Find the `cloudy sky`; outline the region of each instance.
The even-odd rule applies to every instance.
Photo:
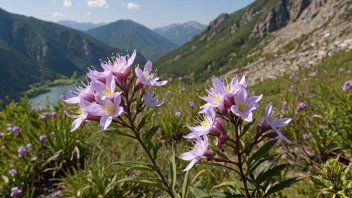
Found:
[[[173,23],[177,23],[195,20],[204,24],[207,24],[223,12],[231,13],[246,6],[255,0],[133,0],[129,1],[119,0],[0,0],[0,8],[4,9],[10,12],[30,16],[49,21],[70,20],[85,22],[112,22],[121,19],[131,19],[150,28],[154,28],[159,27]]]

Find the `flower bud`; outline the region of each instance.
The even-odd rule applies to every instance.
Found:
[[[143,87],[143,83],[141,81],[137,80],[135,86],[134,87],[134,91],[138,91],[139,90]]]
[[[278,134],[275,132],[270,132],[272,133],[265,134],[264,137],[273,138],[273,139],[277,138]]]

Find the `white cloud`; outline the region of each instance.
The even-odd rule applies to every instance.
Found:
[[[63,14],[58,12],[55,12],[51,15],[56,18],[57,17],[63,17],[67,16]]]
[[[109,6],[106,1],[107,0],[88,0],[87,2],[87,6],[90,7],[95,7],[100,8],[104,7],[105,8],[109,8]]]
[[[69,7],[73,5],[72,4],[71,0],[64,0],[63,3],[63,4],[65,7]]]
[[[89,16],[93,14],[91,12],[87,12],[87,13],[85,14]]]
[[[132,2],[131,2],[127,3],[128,4],[124,3],[120,4],[125,7],[130,11],[139,11],[140,9],[140,5]]]

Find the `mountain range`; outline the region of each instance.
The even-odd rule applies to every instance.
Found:
[[[63,21],[58,21],[57,23],[64,26],[74,29],[82,31],[86,31],[90,29],[96,28],[107,24],[103,22],[102,23],[98,23],[84,22],[80,22],[69,20],[65,20]]]
[[[233,13],[225,13],[221,14],[209,24],[205,30],[184,45],[162,57],[154,65],[157,70],[166,77],[177,77],[182,76],[199,82],[203,82],[213,75],[224,75],[243,74],[250,77],[250,83],[260,82],[268,78],[276,78],[290,72],[316,65],[334,54],[352,49],[352,0],[257,0],[248,6]]]
[[[93,65],[96,66],[100,65],[100,59],[114,53],[126,53],[122,50],[108,46],[88,35],[76,30],[59,25],[55,23],[47,22],[30,17],[9,13],[4,10],[0,9],[0,97],[9,96],[13,99],[19,99],[22,92],[26,91],[31,84],[59,78],[63,76],[70,77],[76,70],[79,76],[87,72],[86,68]],[[140,63],[145,63],[145,59],[139,54],[136,61]]]
[[[92,36],[106,44],[111,46],[129,50],[136,49],[145,57],[151,60],[155,60],[167,53],[178,47],[176,44],[170,41],[164,37],[154,32],[146,27],[131,20],[118,20],[118,21],[96,28],[86,31],[86,33]]]
[[[202,24],[195,21],[188,21],[190,22],[181,23],[183,24],[177,23],[158,28],[154,29],[155,32],[161,35],[180,46],[184,44],[192,38],[202,32],[207,26]]]

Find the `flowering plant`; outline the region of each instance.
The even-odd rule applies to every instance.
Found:
[[[248,133],[250,126],[254,124],[253,112],[260,107],[258,103],[262,97],[262,95],[257,96],[253,95],[249,96],[246,89],[247,84],[244,76],[240,81],[235,76],[228,84],[213,76],[212,83],[212,87],[207,90],[208,96],[201,97],[206,103],[201,108],[199,121],[197,121],[196,126],[186,126],[190,129],[191,133],[183,137],[193,143],[194,147],[191,151],[184,153],[179,156],[182,160],[190,161],[184,171],[190,170],[202,158],[209,162],[203,163],[204,164],[219,166],[232,171],[239,176],[240,186],[237,181],[226,181],[213,188],[224,186],[229,186],[230,192],[220,195],[225,197],[229,193],[232,195],[250,197],[265,197],[286,187],[297,181],[297,178],[293,178],[279,182],[273,182],[272,177],[279,175],[281,171],[285,169],[285,164],[278,164],[279,159],[269,155],[270,150],[280,138],[288,143],[290,141],[280,132],[279,128],[287,125],[292,120],[289,118],[284,118],[274,117],[272,113],[272,103],[268,104],[262,117],[257,125],[253,134]],[[207,194],[212,197],[216,197],[220,193],[207,193],[198,189],[192,188],[192,192],[198,197],[202,194]],[[269,167],[263,168],[262,164],[267,161],[272,163]],[[264,144],[261,144],[265,139],[275,139],[269,141]],[[227,130],[225,126],[230,126]],[[259,148],[256,148],[260,145],[263,145]]]

